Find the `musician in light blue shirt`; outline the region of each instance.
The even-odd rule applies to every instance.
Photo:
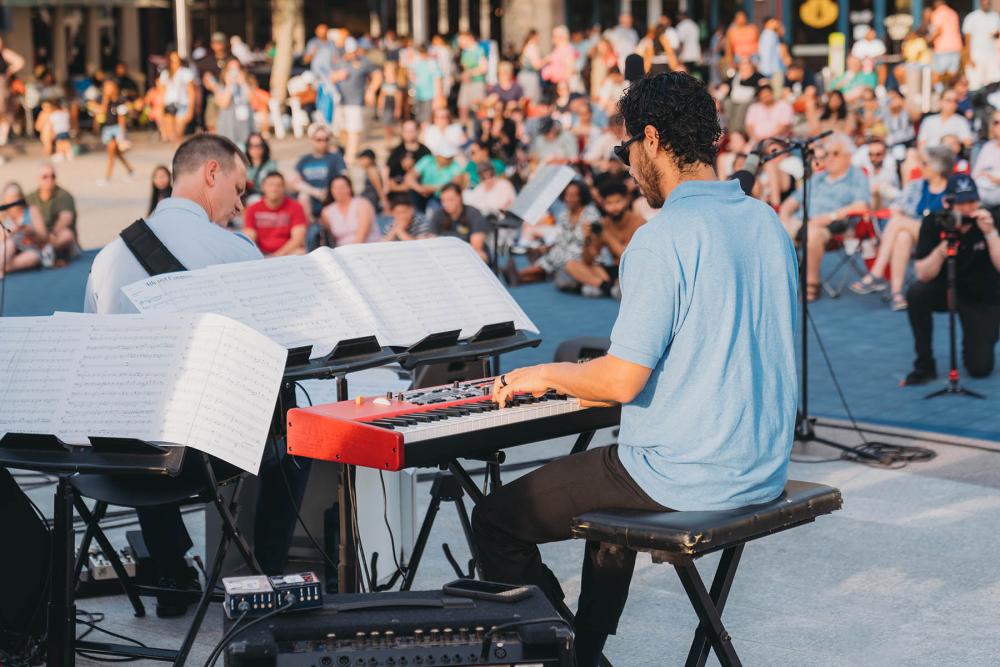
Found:
[[[792,244],[772,208],[744,194],[735,181],[718,182],[713,166],[719,129],[714,102],[701,83],[684,73],[667,73],[634,82],[619,103],[629,139],[615,151],[626,161],[651,207],[663,209],[634,235],[621,260],[622,303],[607,356],[580,364],[548,364],[511,371],[496,380],[493,397],[502,405],[512,393],[555,390],[593,404],[622,403],[620,443],[556,460],[488,495],[475,509],[472,523],[484,576],[491,580],[538,585],[553,600],[563,597],[556,578],[541,561],[537,544],[570,538],[571,518],[589,511],[615,508],[653,511],[729,509],[773,500],[784,490],[798,398],[794,349],[796,262]],[[624,561],[597,558],[599,545],[588,542],[576,622],[578,665],[596,666],[608,634],[614,634],[628,591],[635,553],[625,552]]]

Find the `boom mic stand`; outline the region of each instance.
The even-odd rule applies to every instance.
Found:
[[[958,235],[956,229],[942,231],[941,237],[947,242],[947,258],[946,262],[947,280],[947,298],[949,317],[950,354],[950,367],[947,385],[943,388],[927,395],[924,399],[931,399],[939,396],[950,395],[969,396],[974,398],[985,399],[984,395],[960,386],[959,377],[956,342],[957,281],[957,253],[959,245]]]
[[[808,399],[808,340],[809,304],[807,296],[808,243],[811,180],[813,175],[814,144],[830,135],[833,131],[827,131],[812,137],[788,140],[784,149],[766,156],[763,162],[794,152],[798,152],[803,162],[802,209],[802,225],[798,235],[799,245],[799,262],[801,337],[800,342],[802,368],[800,398],[796,421],[794,440],[803,443],[816,442],[858,457],[880,462],[882,458],[865,450],[852,447],[816,435],[814,427],[815,419],[809,416]]]

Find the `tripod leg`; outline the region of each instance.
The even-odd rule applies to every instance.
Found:
[[[441,501],[440,497],[436,495],[432,495],[432,499],[424,518],[408,564],[406,570],[401,586],[401,591],[407,591],[411,589],[414,579],[424,551],[436,516],[439,510]]]

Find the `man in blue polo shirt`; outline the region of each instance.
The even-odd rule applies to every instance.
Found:
[[[663,210],[635,233],[621,259],[622,302],[608,355],[582,364],[547,364],[504,373],[494,384],[494,397],[502,406],[513,393],[555,390],[589,403],[622,403],[620,443],[556,460],[488,495],[475,509],[472,524],[485,579],[538,585],[552,600],[563,597],[557,579],[542,562],[537,544],[568,539],[572,517],[593,510],[616,508],[654,511],[723,510],[772,500],[782,493],[793,436],[797,398],[794,344],[796,265],[793,247],[774,212],[766,204],[744,195],[736,181],[718,182],[713,166],[720,130],[713,101],[701,83],[686,74],[673,72],[637,80],[618,103],[630,138],[618,149],[651,206]],[[580,667],[596,666],[608,634],[614,633],[627,596],[635,554],[597,560],[599,543],[587,543],[576,623],[577,656]]]

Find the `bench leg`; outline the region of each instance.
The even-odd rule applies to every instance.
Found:
[[[722,667],[741,667],[741,663],[733,647],[730,636],[722,624],[721,617],[743,550],[743,544],[724,550],[712,584],[711,594],[706,590],[703,582],[693,562],[675,566],[676,571],[697,614],[700,622],[686,661],[686,667],[703,667],[706,663],[710,646],[714,648]]]

